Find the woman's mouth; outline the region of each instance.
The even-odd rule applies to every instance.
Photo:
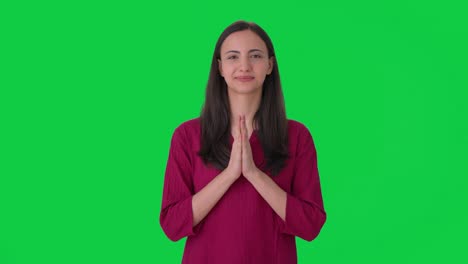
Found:
[[[242,82],[248,82],[253,80],[255,78],[251,76],[240,76],[235,78]]]

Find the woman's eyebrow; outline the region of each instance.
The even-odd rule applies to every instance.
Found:
[[[263,51],[259,49],[253,49],[249,50],[249,53],[253,52],[258,51],[263,53]],[[240,51],[235,50],[231,50],[224,53],[226,54],[231,52],[234,53],[240,53]]]

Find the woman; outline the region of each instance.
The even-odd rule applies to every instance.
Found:
[[[326,219],[322,198],[318,172],[316,151],[311,134],[303,124],[286,118],[285,109],[278,68],[272,43],[267,34],[256,24],[238,20],[226,28],[216,43],[206,93],[206,100],[200,117],[184,122],[176,128],[172,137],[165,177],[160,222],[162,229],[169,238],[174,241],[187,237],[182,263],[256,263],[297,263],[295,235],[310,242],[318,235]]]

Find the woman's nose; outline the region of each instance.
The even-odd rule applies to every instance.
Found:
[[[248,57],[244,57],[240,59],[240,69],[245,70],[243,71],[247,70],[250,70],[251,68],[251,63]]]

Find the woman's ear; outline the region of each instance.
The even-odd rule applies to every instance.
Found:
[[[218,69],[219,71],[221,76],[224,77],[223,75],[222,68],[222,64],[220,59],[216,60],[218,61]]]
[[[273,56],[269,58],[269,67],[267,73],[267,75],[270,75],[272,71],[274,64],[275,60],[275,56],[274,58]]]

